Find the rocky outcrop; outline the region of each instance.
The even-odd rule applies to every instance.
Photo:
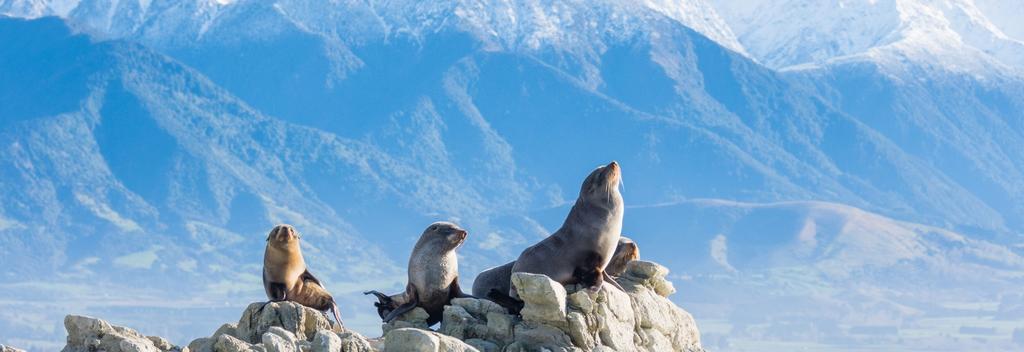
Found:
[[[158,337],[148,337],[130,329],[113,326],[99,319],[69,315],[65,320],[68,336],[65,352],[119,351],[146,352],[188,351],[193,352],[521,352],[532,351],[671,351],[702,352],[697,328],[692,316],[665,298],[676,290],[665,278],[669,270],[652,262],[632,261],[619,281],[625,293],[606,283],[598,292],[565,287],[542,275],[519,273],[513,275],[512,282],[525,304],[519,316],[508,314],[504,308],[488,300],[472,298],[457,298],[445,307],[442,322],[436,332],[426,326],[427,313],[418,307],[382,327],[384,334],[382,338],[368,339],[355,332],[333,326],[323,313],[291,302],[269,303],[254,303],[248,306],[237,323],[224,324],[213,335],[194,340],[185,347],[177,347]]]
[[[0,345],[0,352],[24,352],[26,351],[17,348],[1,344]]]
[[[132,329],[112,325],[106,322],[92,317],[70,315],[65,317],[64,324],[68,333],[66,345],[62,352],[92,352],[96,351],[117,352],[157,352],[180,351],[181,349],[171,345],[161,338],[145,336]]]
[[[476,299],[456,299],[445,310],[440,332],[464,340],[481,351],[537,351],[541,350],[562,351],[702,351],[696,324],[691,315],[674,305],[666,297],[674,292],[671,282],[664,280],[669,270],[653,262],[632,261],[618,281],[627,292],[621,292],[607,283],[598,291],[568,289],[542,275],[518,273],[513,275],[512,282],[525,304],[520,317],[507,314],[493,302]]]

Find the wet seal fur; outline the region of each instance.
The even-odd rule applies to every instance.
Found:
[[[621,290],[621,286],[604,271],[613,255],[621,233],[624,207],[619,188],[621,180],[621,170],[619,164],[613,161],[592,171],[582,184],[578,198],[561,227],[557,231],[540,242],[525,249],[516,260],[511,269],[512,273],[520,272],[543,274],[563,285],[581,285],[593,290],[600,290],[602,281],[607,282]],[[489,290],[487,297],[515,312],[522,308],[515,287],[510,285],[507,296],[496,290]]]
[[[292,301],[324,312],[331,310],[338,325],[343,327],[338,308],[333,298],[320,281],[309,272],[301,252],[299,241],[301,237],[297,231],[290,225],[283,224],[274,227],[268,235],[264,259],[263,276],[263,283],[269,302]]]
[[[463,243],[468,235],[467,231],[450,222],[436,222],[425,230],[414,247],[409,259],[408,272],[408,282],[404,293],[389,296],[377,291],[368,291],[363,294],[373,294],[379,300],[375,305],[381,318],[387,323],[418,306],[424,308],[428,314],[427,324],[432,325],[442,320],[444,307],[454,298],[473,297],[462,292],[458,280],[458,262],[455,250]]]

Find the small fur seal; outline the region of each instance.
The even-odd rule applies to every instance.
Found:
[[[308,271],[300,250],[299,241],[301,237],[292,226],[284,224],[273,227],[268,235],[264,259],[263,276],[263,282],[265,290],[270,302],[291,301],[322,311],[332,310],[335,319],[339,326],[343,326],[339,311],[333,298],[324,288],[321,282]]]
[[[408,282],[404,293],[389,296],[377,291],[368,291],[363,294],[374,294],[379,300],[374,305],[378,308],[378,313],[385,323],[389,322],[418,306],[424,308],[429,316],[427,320],[429,326],[441,321],[444,306],[449,304],[452,298],[471,297],[461,291],[458,281],[458,264],[455,250],[464,242],[468,235],[467,231],[450,222],[437,222],[430,225],[422,234],[412,251],[408,266]]]
[[[477,297],[488,297],[493,290],[501,294],[505,294],[510,291],[512,268],[515,262],[509,262],[505,264],[487,269],[480,273],[474,281],[472,289],[472,294]],[[604,271],[614,277],[622,276],[629,261],[639,259],[639,253],[637,243],[626,237],[620,237],[619,241],[611,260]]]
[[[621,179],[621,172],[619,164],[613,161],[607,165],[596,168],[583,182],[578,198],[560,229],[540,242],[525,249],[512,265],[511,273],[520,272],[543,274],[562,284],[579,284],[592,289],[599,289],[602,281],[606,281],[620,289],[622,288],[604,270],[613,255],[620,236],[624,209],[623,200],[619,190]],[[509,297],[519,299],[514,286],[509,288]]]
[[[625,272],[627,264],[631,261],[639,259],[639,249],[637,244],[628,237],[620,236],[617,246],[611,260],[605,268],[606,273],[614,277],[619,277]]]

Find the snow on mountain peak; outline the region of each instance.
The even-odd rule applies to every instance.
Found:
[[[948,69],[974,72],[1004,66],[1016,71],[1024,68],[1024,44],[1020,36],[1024,29],[1016,20],[1024,6],[1018,2],[1003,0],[955,0],[923,1],[919,0],[825,1],[712,0],[721,15],[728,23],[750,55],[764,64],[777,69],[809,67],[835,61],[867,59],[874,61],[901,60],[905,59],[930,64],[938,64]]]

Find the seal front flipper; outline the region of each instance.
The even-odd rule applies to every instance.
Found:
[[[418,298],[416,294],[415,290],[408,290],[406,296],[407,294],[408,301],[391,311],[387,316],[383,318],[383,323],[388,323],[395,319],[403,314],[412,310],[417,306],[418,302]]]
[[[458,281],[458,277],[450,284],[449,291],[449,298],[479,298],[472,295],[464,293],[461,289]]]
[[[604,282],[605,281],[611,284],[623,292],[626,292],[622,286],[607,272],[603,272],[602,274],[604,278]]]
[[[305,281],[311,281],[322,287],[324,286],[321,282],[306,269],[300,276],[300,280]]]
[[[270,282],[267,287],[269,302],[279,302],[287,300],[287,289],[284,283]]]

